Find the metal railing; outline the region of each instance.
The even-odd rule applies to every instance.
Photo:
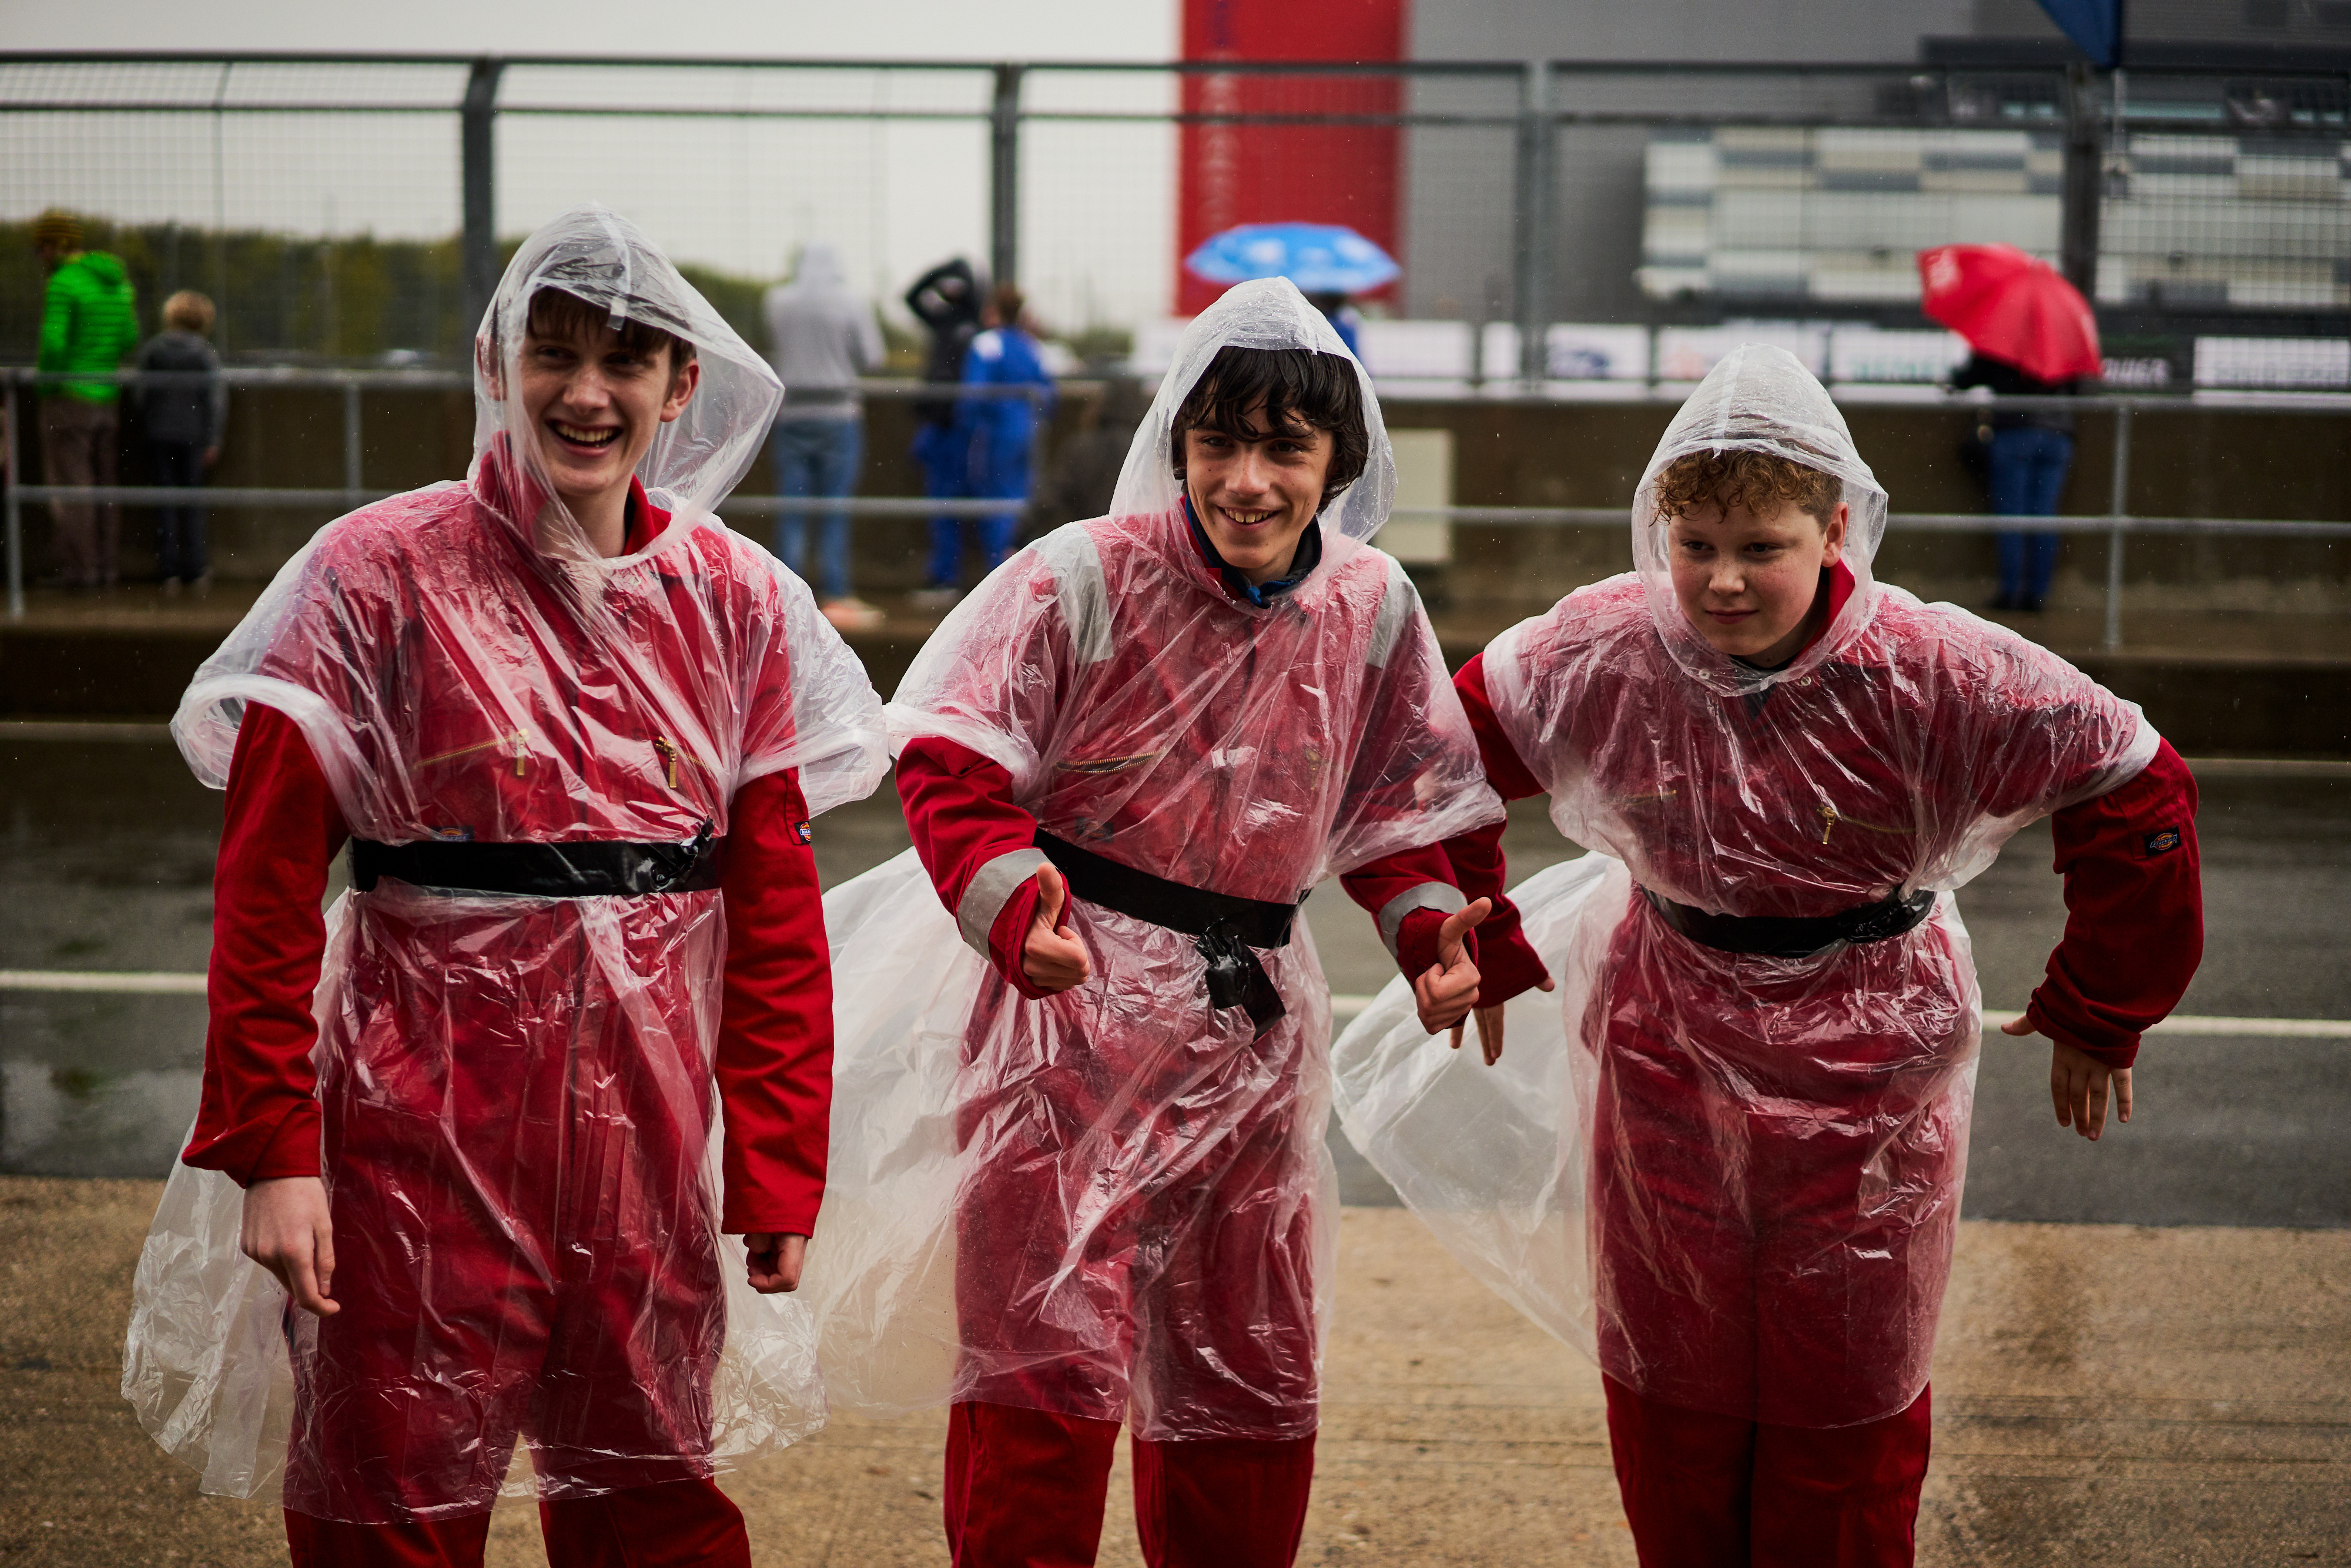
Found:
[[[2136,516],[2127,505],[2134,417],[2144,411],[2351,416],[2351,398],[2274,395],[2215,401],[2147,395],[1998,398],[1952,394],[1939,401],[1907,402],[1900,406],[1947,412],[2100,413],[2113,417],[2106,509],[2103,514],[2033,517],[1946,512],[1893,513],[1888,531],[1928,533],[2040,532],[2105,536],[2103,644],[2109,652],[2122,647],[2123,577],[2128,538],[2133,535],[2351,539],[2351,521]],[[25,614],[22,507],[61,500],[145,506],[197,503],[212,507],[351,508],[400,492],[361,484],[363,390],[470,391],[470,378],[450,371],[266,369],[223,371],[231,388],[340,389],[344,485],[339,487],[7,485],[5,512],[8,615]],[[1029,504],[1024,499],[957,499],[904,497],[803,497],[735,494],[723,503],[729,512],[756,516],[841,512],[872,517],[982,517],[1020,512]],[[1393,517],[1483,528],[1626,526],[1625,508],[1452,505],[1395,508]],[[39,372],[0,366],[0,395],[6,399],[6,473],[19,475],[21,389],[64,382],[202,382],[202,374]],[[917,381],[876,379],[860,383],[862,395],[890,399],[1037,396],[1032,388],[1010,387],[958,389]],[[1669,387],[1633,390],[1605,402],[1625,406],[1677,404],[1682,394]],[[1430,400],[1424,392],[1422,401],[1491,401],[1462,395]]]

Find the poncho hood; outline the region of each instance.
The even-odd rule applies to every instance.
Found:
[[[1367,541],[1384,525],[1394,503],[1395,473],[1391,446],[1370,377],[1324,316],[1286,278],[1251,280],[1233,287],[1187,325],[1149,410],[1138,426],[1112,501],[1112,517],[1166,517],[1179,528],[1182,483],[1174,476],[1172,422],[1220,350],[1228,346],[1269,350],[1303,350],[1343,358],[1358,379],[1369,450],[1363,476],[1326,503],[1318,515],[1328,541],[1334,537]],[[1326,556],[1326,564],[1337,565],[1349,552],[1338,549]]]
[[[1844,418],[1822,384],[1791,352],[1774,346],[1747,344],[1734,350],[1717,364],[1674,417],[1656,449],[1635,494],[1631,518],[1633,555],[1658,633],[1681,669],[1711,689],[1729,695],[1750,695],[1805,674],[1847,649],[1876,612],[1878,598],[1872,563],[1886,528],[1889,498],[1858,453]],[[1827,628],[1790,664],[1773,670],[1756,669],[1714,649],[1688,622],[1675,595],[1670,576],[1668,523],[1656,504],[1657,479],[1670,465],[1691,454],[1749,450],[1771,454],[1837,476],[1850,510],[1843,558],[1854,582]]]
[[[559,289],[604,312],[614,328],[639,321],[692,343],[700,367],[700,385],[677,419],[663,426],[635,471],[653,504],[673,515],[674,527],[708,516],[747,470],[771,425],[783,389],[771,366],[728,325],[651,240],[622,215],[593,203],[565,213],[527,238],[509,263],[475,336],[474,473],[480,494],[483,464],[505,440],[517,473],[494,486],[508,495],[553,496],[534,429],[506,388],[516,386],[530,301],[541,289]],[[538,549],[566,562],[592,563],[600,559],[583,531],[558,500],[550,500],[536,521]]]

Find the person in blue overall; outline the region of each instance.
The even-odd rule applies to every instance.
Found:
[[[977,498],[1026,501],[1030,492],[1034,444],[1039,429],[1054,404],[1054,383],[1044,367],[1038,340],[1022,324],[1026,298],[1017,287],[1005,284],[995,290],[983,320],[984,329],[972,342],[964,361],[963,387],[1037,388],[1031,395],[963,396],[957,402],[953,428],[967,451],[967,495]],[[973,519],[934,518],[928,584],[932,590],[952,590],[959,586],[965,523],[977,529],[984,572],[992,570],[1008,556],[1017,534],[1019,512],[1008,510]]]
[[[923,378],[926,383],[959,384],[970,343],[982,329],[981,283],[968,260],[956,256],[930,269],[909,287],[904,298],[907,308],[930,331],[932,340]],[[950,394],[921,397],[912,405],[916,423],[910,454],[924,474],[925,497],[935,499],[965,498],[968,476],[968,442],[956,424],[956,398]],[[951,577],[943,586],[934,575],[909,598],[914,609],[942,611],[953,605],[961,591]],[[944,516],[932,518],[934,538],[956,532],[956,519]]]

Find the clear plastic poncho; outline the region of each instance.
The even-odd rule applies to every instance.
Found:
[[[827,1228],[812,1243],[805,1291],[820,1308],[828,1392],[837,1406],[884,1413],[969,1399],[1127,1422],[1143,1438],[1297,1437],[1315,1429],[1337,1196],[1328,1152],[1328,994],[1302,918],[1286,947],[1256,950],[1287,1011],[1258,1039],[1245,1012],[1208,1007],[1202,955],[1189,936],[1072,897],[1065,919],[1089,949],[1094,977],[1061,996],[1027,1000],[981,956],[994,915],[1043,857],[1003,854],[951,915],[912,851],[827,895],[836,976],[836,1092]],[[1280,281],[1239,286],[1194,321],[1134,442],[1110,516],[1064,527],[1005,563],[957,608],[917,658],[888,710],[893,744],[944,737],[1003,765],[1018,801],[1045,830],[1123,864],[1217,894],[1290,904],[1327,876],[1499,817],[1423,608],[1399,566],[1364,542],[1385,519],[1393,463],[1368,381],[1360,377],[1372,442],[1365,476],[1324,506],[1322,559],[1292,593],[1260,610],[1229,597],[1196,551],[1179,509],[1169,434],[1178,407],[1225,344],[1347,353],[1319,312]]]
[[[1529,937],[1561,987],[1511,1000],[1498,1067],[1421,1035],[1407,995],[1392,985],[1336,1046],[1342,1125],[1462,1261],[1538,1323],[1592,1354],[1608,1375],[1660,1402],[1773,1424],[1827,1428],[1900,1412],[1924,1388],[1959,1212],[1981,1016],[1969,941],[1951,896],[2025,822],[2125,783],[2151,759],[2159,739],[2137,712],[2053,654],[1951,605],[1928,605],[1871,577],[1887,503],[1823,388],[1783,350],[1748,346],[1721,361],[1667,428],[1633,503],[1635,572],[1588,586],[1498,638],[1483,658],[1488,693],[1508,740],[1551,798],[1553,823],[1593,853],[1535,875],[1515,891]],[[1772,452],[1839,476],[1852,510],[1845,551],[1851,590],[1818,641],[1782,670],[1755,670],[1712,651],[1681,616],[1669,580],[1656,477],[1684,454],[1731,448]],[[1690,942],[1667,925],[1639,889],[1719,915],[1821,917],[1926,888],[1940,893],[1928,919],[1902,936],[1786,958],[1732,955]]]
[[[809,1311],[793,1298],[756,1296],[717,1230],[721,1137],[712,1071],[726,938],[718,891],[568,899],[434,892],[387,879],[329,910],[315,1055],[342,1312],[322,1323],[238,1251],[241,1191],[225,1175],[175,1166],[138,1268],[122,1386],[149,1432],[217,1492],[252,1497],[283,1479],[286,1505],[313,1516],[369,1521],[481,1512],[501,1489],[519,1435],[542,1496],[578,1496],[679,1478],[815,1430],[825,1412]],[[878,697],[801,581],[712,513],[758,451],[781,392],[765,363],[625,219],[587,206],[533,234],[510,263],[477,338],[475,457],[468,478],[376,502],[327,526],[280,573],[187,691],[172,727],[197,776],[223,787],[242,716],[262,703],[298,724],[354,836],[396,844],[422,840],[684,841],[726,831],[736,791],[759,776],[796,768],[811,813],[869,793],[887,768]],[[698,391],[638,465],[639,550],[602,559],[552,490],[515,388],[529,300],[549,287],[691,341],[701,367]]]

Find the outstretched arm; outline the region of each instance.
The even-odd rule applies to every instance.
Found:
[[[2194,778],[2168,741],[2143,771],[2117,789],[2059,811],[2053,817],[2056,871],[2064,876],[2068,925],[2024,1014],[2002,1030],[2017,1037],[2039,1032],[2053,1040],[2051,1084],[2056,1120],[2093,1141],[2101,1136],[2110,1102],[2121,1122],[2132,1118],[2131,1071],[2143,1032],[2168,1014],[2185,991],[2200,960],[2203,942],[2199,855],[2194,819],[2199,798]]]

